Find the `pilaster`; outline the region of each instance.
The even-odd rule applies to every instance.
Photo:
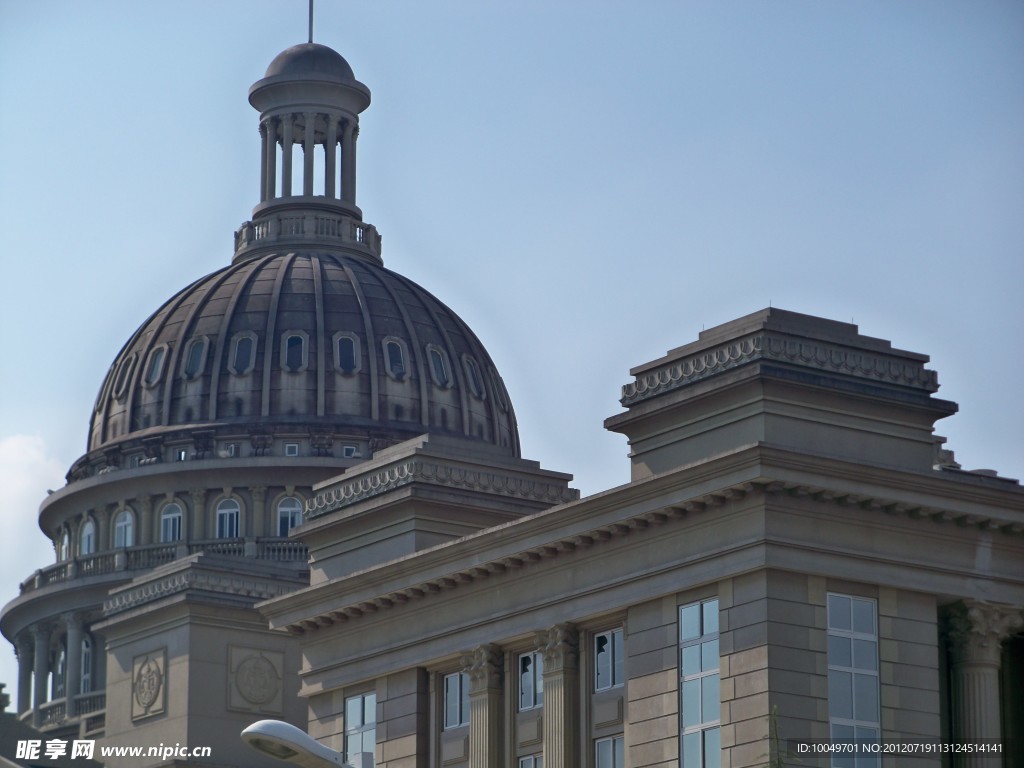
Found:
[[[82,621],[80,615],[75,613],[67,613],[62,617],[66,630],[66,678],[65,682],[66,716],[71,718],[77,715],[75,696],[81,692],[81,663]]]
[[[469,768],[488,768],[501,765],[502,731],[502,714],[501,710],[503,679],[503,655],[498,645],[486,644],[463,657],[464,671],[468,674],[470,682],[470,721]]]
[[[537,635],[537,646],[544,656],[543,754],[546,768],[574,768],[578,765],[577,748],[579,739],[578,726],[579,636],[575,627],[570,624],[559,624]]]

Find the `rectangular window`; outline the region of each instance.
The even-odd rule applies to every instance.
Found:
[[[828,646],[828,697],[830,730],[833,742],[849,742],[858,741],[877,743],[880,736],[880,705],[878,640],[876,603],[872,599],[829,593],[827,598]],[[840,768],[867,768],[880,765],[876,755],[834,758],[831,765]]]
[[[594,686],[596,692],[606,690],[622,685],[624,680],[623,651],[623,630],[621,628],[599,633],[594,636],[595,681]]]
[[[290,457],[297,457],[299,454],[299,447],[297,443],[286,443],[284,447],[285,456]]]
[[[376,696],[374,692],[345,698],[345,760],[352,765],[361,768],[373,768],[375,764],[376,722]]]
[[[680,763],[683,768],[720,768],[720,738],[719,733],[720,711],[719,654],[719,605],[716,599],[681,606],[679,614],[680,666],[680,726],[681,736]]]
[[[518,760],[518,768],[543,768],[544,762],[543,754],[537,754],[521,757]]]
[[[469,724],[469,679],[466,673],[457,673],[444,676],[444,729],[460,727]]]
[[[519,710],[521,711],[543,706],[543,654],[536,651],[519,655]]]
[[[624,738],[620,736],[610,738],[602,739],[595,741],[595,768],[625,768],[624,755]]]

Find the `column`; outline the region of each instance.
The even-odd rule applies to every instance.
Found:
[[[66,629],[66,674],[65,685],[66,717],[71,718],[77,715],[75,696],[79,695],[81,688],[81,658],[82,624],[80,616],[74,613],[67,613],[63,617]]]
[[[253,537],[263,537],[268,535],[267,530],[266,495],[267,490],[266,486],[260,485],[250,486],[250,490],[252,501],[252,525],[250,528]],[[271,523],[271,536],[277,536],[276,521]]]
[[[270,200],[276,198],[277,137],[276,118],[270,117],[263,123],[264,133],[266,138],[264,162],[265,184],[264,188],[265,192],[264,200]]]
[[[269,162],[268,151],[270,144],[267,121],[261,121],[259,127],[259,131],[261,138],[261,167],[260,194],[259,198],[260,202],[265,202],[268,198],[268,187],[267,183]]]
[[[325,156],[325,196],[332,199],[336,197],[336,162],[338,118],[331,114],[327,119],[327,126],[324,144]]]
[[[158,538],[153,536],[153,510],[152,497],[148,494],[144,493],[137,497],[138,517],[138,530],[135,539],[135,545],[145,545],[157,542]]]
[[[315,125],[316,117],[315,113],[306,112],[305,117],[304,144],[303,142],[304,158],[303,194],[311,197],[314,193],[314,168],[315,146]]]
[[[43,624],[33,626],[32,631],[34,643],[34,669],[33,692],[33,724],[36,728],[41,724],[40,709],[48,701],[47,680],[49,672],[49,651],[50,627]]]
[[[17,714],[19,715],[31,709],[31,693],[33,669],[33,642],[29,632],[24,632],[17,637],[16,649],[18,664]]]
[[[354,204],[355,200],[355,139],[356,125],[354,120],[347,120],[344,126],[342,140],[342,185],[341,196],[343,201]]]
[[[282,116],[282,167],[281,171],[282,175],[281,184],[282,189],[281,193],[282,197],[287,197],[292,195],[292,158],[293,130],[294,116],[290,114]]]
[[[577,709],[579,672],[578,631],[570,624],[559,624],[537,635],[537,648],[543,653],[544,661],[543,748],[545,768],[574,768],[577,764],[576,755],[578,738]]]
[[[971,742],[984,741],[1003,742],[1000,724],[1000,697],[999,684],[1002,641],[1024,625],[1024,615],[1019,607],[989,603],[975,600],[966,600],[952,608],[948,616],[948,637],[952,661],[953,729],[953,740],[957,742]],[[955,755],[954,765],[960,768],[984,768],[992,762],[989,754],[982,753]]]
[[[497,645],[486,644],[463,657],[464,670],[470,681],[469,768],[490,768],[502,765],[502,681],[503,653]]]

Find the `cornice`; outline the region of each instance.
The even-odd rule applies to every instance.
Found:
[[[570,502],[579,498],[579,490],[566,487],[564,483],[551,482],[520,476],[514,473],[469,468],[456,464],[416,457],[397,462],[371,472],[360,473],[350,479],[343,479],[328,489],[317,494],[306,502],[306,519],[313,519],[363,500],[384,494],[414,483],[423,483],[440,487],[484,493],[552,505]]]
[[[841,374],[899,386],[921,389],[934,394],[938,389],[936,372],[924,368],[920,361],[900,356],[845,346],[834,342],[796,338],[780,332],[766,330],[673,360],[654,369],[638,373],[634,381],[623,386],[620,402],[627,406],[740,366],[759,360],[787,363],[824,372]]]
[[[993,532],[1018,540],[1024,537],[1024,514],[1012,521],[980,513],[946,508],[940,505],[916,504],[879,494],[864,494],[802,482],[785,481],[761,476],[697,495],[689,499],[625,515],[617,521],[555,537],[542,544],[491,557],[474,546],[472,558],[460,548],[464,562],[473,559],[473,563],[430,578],[415,580],[400,588],[388,590],[374,596],[343,603],[326,611],[315,609],[331,591],[342,592],[333,581],[295,593],[285,600],[298,600],[297,609],[304,602],[311,609],[304,619],[284,619],[276,627],[301,635],[415,602],[486,579],[500,577],[507,572],[533,567],[541,562],[563,557],[652,529],[689,520],[753,496],[808,499],[813,502],[883,514],[931,524]],[[512,526],[532,527],[550,519],[560,522],[563,530],[571,525],[569,509],[588,505],[589,500],[545,511],[499,527],[505,535],[512,535]],[[296,615],[284,605],[262,605],[267,615]],[[414,555],[378,568],[399,567],[409,573],[411,562],[422,555]],[[463,539],[436,549],[454,548],[467,541]],[[621,493],[614,493],[609,503],[621,498]],[[632,486],[625,486],[618,491],[628,491]],[[355,590],[345,590],[346,594],[359,593]],[[665,475],[651,480],[662,481]]]

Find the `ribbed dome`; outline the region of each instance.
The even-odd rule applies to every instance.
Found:
[[[138,445],[203,430],[212,437],[256,431],[329,432],[357,439],[395,441],[426,432],[446,433],[492,444],[515,456],[520,451],[515,417],[501,379],[484,347],[456,314],[417,284],[364,258],[328,253],[275,253],[242,261],[198,280],[171,298],[140,327],[113,362],[100,391],[92,419],[89,453],[132,442]]]

